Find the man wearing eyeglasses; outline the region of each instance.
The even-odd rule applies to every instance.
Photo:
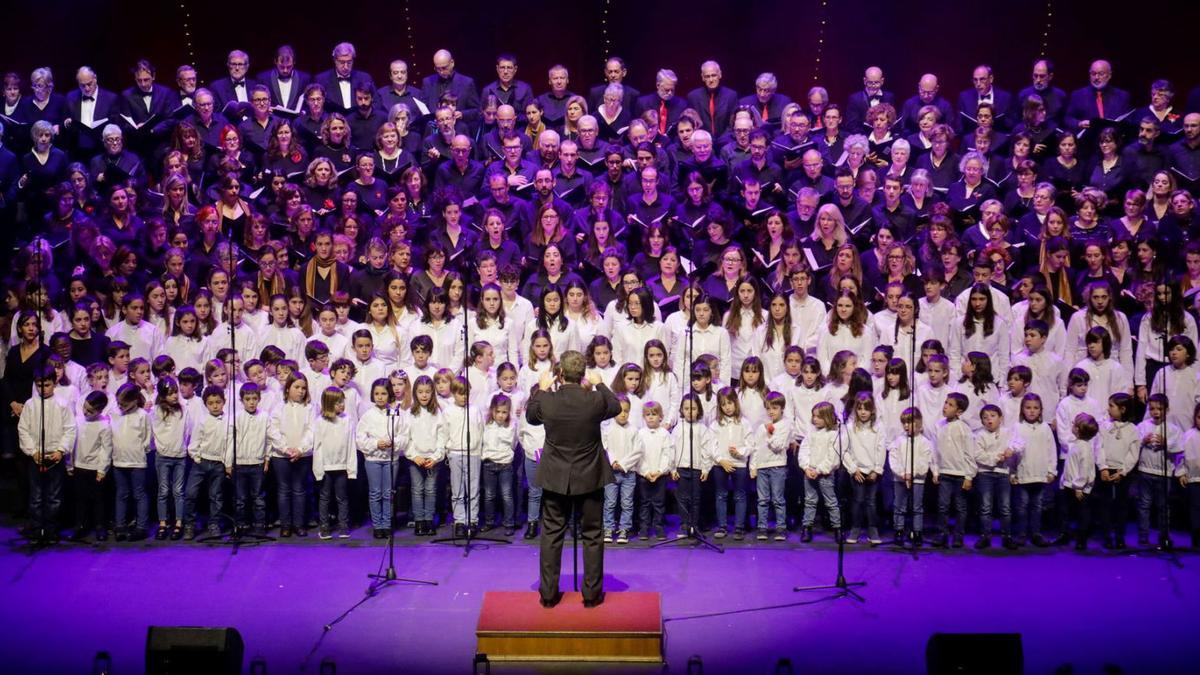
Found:
[[[981,64],[974,69],[972,75],[972,88],[961,91],[957,102],[959,112],[974,118],[977,114],[980,103],[990,103],[993,109],[996,129],[1009,130],[1013,116],[1013,100],[1010,92],[994,86],[993,70],[990,65]],[[964,134],[973,132],[976,124],[960,115],[961,129]],[[951,120],[943,120],[950,124]]]
[[[131,180],[140,185],[146,176],[143,165],[136,155],[125,149],[123,133],[120,127],[112,123],[105,125],[102,132],[103,152],[93,158],[89,164],[89,173],[97,187],[104,188]]]
[[[99,87],[97,76],[91,68],[83,65],[76,73],[77,89],[68,93],[65,98],[69,116],[63,121],[63,127],[76,131],[77,139],[73,153],[77,159],[86,160],[101,152],[103,146],[98,134],[93,132],[97,124],[107,120],[112,123],[119,123],[119,102],[117,94]]]
[[[228,55],[226,64],[228,75],[212,82],[209,88],[213,93],[217,109],[227,116],[239,121],[250,113],[250,90],[257,82],[248,76],[250,61],[248,54],[241,50],[233,50]]]
[[[855,92],[849,96],[845,107],[844,124],[849,134],[864,133],[864,126],[867,111],[876,104],[887,103],[895,106],[895,98],[893,93],[884,90],[885,78],[882,69],[876,66],[871,66],[864,71],[863,82],[863,89]]]

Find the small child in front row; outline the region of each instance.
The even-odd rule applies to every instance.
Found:
[[[313,413],[308,380],[302,372],[295,370],[288,378],[284,386],[284,404],[271,413],[270,439],[271,443],[271,471],[275,478],[278,497],[277,503],[280,523],[280,538],[288,538],[294,534],[298,537],[307,537],[305,510],[309,500],[308,477],[312,473],[313,427]]]
[[[353,425],[347,412],[346,394],[336,384],[328,387],[322,392],[320,414],[314,421],[313,438],[314,442],[313,461],[313,473],[316,480],[321,482],[321,490],[318,504],[319,520],[319,538],[329,540],[333,536],[329,527],[330,503],[336,499],[337,513],[337,538],[350,538],[349,515],[348,481],[357,477],[357,458],[354,451]]]
[[[481,530],[486,532],[494,528],[496,501],[500,501],[502,521],[505,537],[515,533],[514,464],[517,426],[513,420],[511,399],[503,393],[497,393],[491,396],[483,430],[481,447],[483,494],[483,520]]]
[[[76,428],[74,412],[65,402],[55,397],[56,377],[53,367],[46,364],[35,373],[34,384],[37,393],[25,401],[17,426],[20,450],[33,460],[29,463],[29,511],[31,519],[32,539],[55,543],[58,538],[58,510],[60,506],[69,458],[75,446]]]
[[[705,412],[700,396],[693,391],[682,396],[680,407],[680,421],[672,431],[673,450],[674,454],[672,478],[677,481],[676,496],[680,511],[681,528],[676,535],[680,539],[700,528],[701,483],[707,480],[713,463],[713,433],[704,420]]]
[[[1015,428],[1013,448],[1017,458],[1016,471],[1009,477],[1015,492],[1014,516],[1016,521],[1014,531],[1017,546],[1024,545],[1026,534],[1035,546],[1044,547],[1050,545],[1041,534],[1043,502],[1044,495],[1048,485],[1052,485],[1057,476],[1056,444],[1053,432],[1049,425],[1043,421],[1043,410],[1042,399],[1038,394],[1030,392],[1023,395],[1019,422]]]
[[[1072,422],[1072,440],[1068,448],[1060,479],[1060,489],[1059,498],[1064,504],[1059,510],[1063,515],[1061,541],[1068,539],[1068,520],[1071,512],[1075,511],[1075,550],[1086,550],[1092,510],[1092,495],[1097,469],[1102,462],[1102,450],[1097,436],[1099,429],[1096,419],[1087,413],[1079,413]]]
[[[435,517],[438,476],[445,456],[445,449],[440,443],[442,420],[433,382],[430,376],[420,375],[414,381],[409,423],[410,434],[406,454],[411,463],[409,469],[411,488],[412,510],[414,522],[414,534],[418,536],[430,536],[436,533]]]
[[[1132,419],[1134,412],[1134,399],[1129,393],[1117,392],[1108,397],[1108,417],[1110,421],[1103,426],[1100,436],[1102,458],[1099,466],[1100,482],[1092,491],[1097,494],[1100,526],[1103,536],[1103,546],[1107,549],[1124,549],[1129,506],[1129,491],[1133,481],[1132,475],[1136,468],[1140,452],[1140,437]]]
[[[1179,441],[1180,430],[1169,418],[1169,398],[1161,393],[1153,393],[1147,399],[1147,418],[1136,426],[1141,445],[1138,466],[1138,546],[1148,546],[1152,509],[1158,508],[1158,528],[1160,532],[1160,546],[1166,546],[1167,517],[1166,500],[1169,496],[1165,491],[1164,476],[1173,474],[1174,455],[1182,451]],[[1168,456],[1164,458],[1164,448]]]
[[[518,436],[523,456],[523,470],[527,487],[526,506],[526,530],[522,538],[532,540],[538,536],[541,505],[542,489],[535,484],[535,478],[546,437],[544,424],[533,425],[528,422],[525,415],[525,410],[533,389],[539,386],[535,384],[529,389],[521,390],[526,394],[522,399],[521,405],[517,408]]]
[[[919,408],[909,407],[901,413],[900,418],[903,435],[895,437],[888,446],[888,460],[895,484],[893,490],[894,545],[903,545],[905,532],[909,532],[913,547],[921,546],[923,538],[923,520],[924,486],[932,458],[932,445],[923,432],[923,417]],[[911,529],[905,528],[911,514]]]
[[[1004,422],[1003,412],[998,405],[988,404],[983,407],[979,414],[982,428],[974,435],[973,456],[977,469],[975,482],[980,499],[980,536],[975,545],[977,551],[991,547],[993,516],[993,509],[997,511],[1000,519],[1002,543],[1006,549],[1012,550],[1016,548],[1011,535],[1011,503],[1010,470],[1012,455],[1012,431]]]
[[[1179,465],[1177,473],[1180,484],[1186,490],[1189,507],[1189,523],[1191,531],[1191,543],[1193,549],[1200,549],[1200,403],[1193,409],[1193,426],[1184,435],[1182,440],[1183,452],[1182,461]]]
[[[201,395],[207,413],[194,424],[188,443],[188,454],[193,462],[188,474],[184,505],[184,540],[195,539],[195,521],[196,501],[202,486],[206,486],[210,505],[209,520],[207,529],[209,536],[220,536],[221,532],[218,517],[221,511],[223,500],[224,461],[229,440],[229,430],[225,414],[226,404],[224,387],[217,385],[208,385]]]
[[[445,449],[450,467],[450,479],[451,499],[454,521],[454,537],[465,536],[469,529],[473,535],[478,526],[479,475],[482,467],[482,460],[480,455],[483,433],[483,423],[479,412],[468,405],[466,378],[458,377],[451,380],[451,400],[442,410],[443,421],[439,445]]]
[[[269,413],[261,411],[262,389],[254,382],[247,382],[240,387],[239,396],[242,408],[235,417],[235,430],[237,434],[236,457],[233,444],[229,446],[225,462],[227,476],[233,478],[235,497],[234,519],[238,530],[245,529],[247,510],[251,511],[252,534],[263,535],[266,530],[266,507],[263,486],[268,458],[268,431],[270,423]]]
[[[653,534],[659,540],[665,540],[665,501],[668,478],[672,470],[673,446],[669,433],[662,425],[664,415],[661,404],[652,400],[642,406],[643,425],[636,432],[633,451],[638,457],[639,488],[641,503],[640,523],[641,529],[639,539],[646,540]]]
[[[603,526],[604,543],[613,543],[615,534],[617,544],[626,544],[633,525],[634,502],[637,485],[639,462],[635,440],[637,430],[630,422],[631,409],[628,397],[619,393],[618,399],[622,410],[616,417],[602,425],[602,443],[614,474],[614,482],[604,486]],[[618,503],[620,507],[620,520],[616,519]]]
[[[374,539],[386,539],[392,531],[393,504],[392,500],[395,466],[403,452],[402,448],[408,432],[404,425],[404,417],[391,409],[394,401],[393,391],[386,376],[375,379],[370,385],[368,395],[371,405],[364,413],[355,428],[355,442],[358,452],[362,454],[368,482],[368,502],[373,534]]]
[[[157,494],[158,529],[154,537],[160,541],[170,537],[174,540],[182,539],[184,523],[183,519],[186,466],[186,437],[187,427],[191,421],[180,402],[179,384],[173,376],[165,376],[156,383],[157,394],[154,406],[150,414],[150,429],[155,451],[155,467],[158,485]]]
[[[747,519],[747,496],[749,485],[748,461],[753,449],[753,438],[743,422],[738,396],[732,385],[719,390],[717,397],[718,409],[716,422],[713,426],[713,462],[721,470],[714,472],[717,525],[714,538],[726,537],[728,524],[727,518],[729,493],[733,491],[734,511],[734,539],[743,540]]]
[[[750,478],[756,480],[757,492],[757,526],[756,540],[765,541],[772,537],[775,541],[785,541],[787,528],[785,487],[787,474],[788,450],[794,436],[791,416],[785,415],[786,397],[781,392],[771,391],[766,394],[765,400],[766,422],[761,429],[756,451],[751,455],[749,468]],[[768,527],[770,511],[774,509],[775,527]]]
[[[973,447],[971,431],[961,417],[968,407],[967,397],[958,391],[947,395],[942,407],[943,418],[936,424],[933,461],[931,465],[933,483],[938,486],[938,535],[934,545],[941,547],[949,545],[955,548],[962,548],[967,514],[967,503],[966,492],[970,490],[977,468],[972,451]],[[952,535],[949,522],[951,505],[957,514]]]
[[[145,400],[138,385],[131,381],[120,387],[117,392],[118,415],[111,420],[113,437],[113,470],[116,486],[116,499],[115,520],[117,541],[140,541],[146,537],[149,514],[149,500],[146,491],[146,480],[147,456],[150,451],[150,438],[149,419],[144,408]],[[136,513],[133,529],[128,529],[127,507],[131,497],[135,505]]]
[[[79,541],[85,538],[89,527],[94,527],[96,542],[105,542],[109,536],[106,527],[106,496],[104,482],[110,472],[112,453],[112,434],[109,417],[103,413],[108,404],[107,395],[104,391],[92,391],[83,400],[83,420],[78,424],[76,444],[71,472],[76,492],[76,511],[74,540]]]
[[[883,544],[878,528],[877,502],[879,485],[885,463],[885,443],[878,423],[874,397],[870,391],[861,391],[854,398],[848,417],[846,433],[847,441],[842,456],[842,464],[852,478],[853,500],[851,504],[851,530],[845,541],[848,545],[856,543],[865,526],[871,547]]]
[[[801,444],[798,454],[798,462],[805,476],[804,506],[801,541],[805,543],[812,541],[819,500],[824,500],[834,532],[835,542],[840,536],[841,524],[841,514],[834,488],[834,473],[839,463],[839,452],[846,446],[843,431],[837,419],[833,403],[823,401],[813,406],[811,414],[811,428]]]

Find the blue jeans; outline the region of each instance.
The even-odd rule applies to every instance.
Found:
[[[294,461],[284,457],[271,457],[271,472],[275,478],[277,490],[277,504],[281,527],[291,527],[298,530],[305,528],[305,513],[307,505],[307,482],[312,470],[312,456],[303,456]]]
[[[857,482],[851,474],[850,480],[852,488],[851,516],[853,528],[861,529],[865,526],[875,530],[878,526],[878,516],[877,509],[878,491],[881,480],[877,478],[873,481],[868,481],[865,475],[862,483]]]
[[[993,506],[998,511],[1001,527],[1001,535],[1007,537],[1011,532],[1011,495],[1009,475],[1005,473],[986,471],[978,473],[974,481],[980,496],[980,523],[981,535],[987,537],[992,534],[993,512]]]
[[[829,513],[832,528],[841,528],[841,519],[840,508],[834,488],[834,474],[820,476],[816,480],[805,477],[805,491],[803,521],[803,526],[810,527],[814,525],[816,517],[819,500],[823,500]]]
[[[894,527],[897,532],[903,532],[906,528],[906,521],[910,505],[910,489],[903,480],[893,481],[893,519]],[[924,483],[914,483],[911,489],[912,529],[915,533],[921,534],[923,526]]]
[[[524,468],[528,487],[527,510],[527,518],[529,523],[537,523],[540,517],[542,494],[542,488],[536,486],[534,480],[539,462],[532,460],[527,455],[524,459]]]
[[[1144,473],[1138,473],[1138,499],[1137,503],[1138,531],[1140,536],[1148,535],[1151,527],[1151,511],[1153,507],[1157,509],[1156,527],[1161,530],[1167,526],[1167,511],[1165,507],[1165,501],[1169,495],[1165,488],[1169,488],[1169,482],[1175,482],[1174,478],[1170,479],[1164,487],[1163,477]]]
[[[938,486],[938,529],[940,533],[945,534],[950,530],[949,516],[952,505],[956,513],[956,518],[953,530],[955,535],[961,536],[964,532],[966,520],[966,492],[963,488],[965,478],[960,476],[940,475]]]
[[[478,454],[469,455],[464,452],[449,452],[448,456],[450,469],[451,502],[455,524],[472,525],[478,523],[480,476],[483,462]],[[469,514],[467,506],[469,501]]]
[[[787,474],[787,466],[761,468],[757,472],[757,529],[766,530],[768,526],[769,512],[773,506],[775,518],[776,527],[785,528],[787,520],[786,513],[785,487]]]
[[[65,460],[56,463],[43,472],[38,471],[38,466],[32,458],[25,458],[29,469],[29,512],[32,526],[36,529],[43,529],[58,532],[57,518],[62,505],[63,491],[66,475]]]
[[[637,485],[637,473],[632,471],[614,471],[615,482],[604,486],[603,527],[607,532],[617,529],[628,532],[632,529],[633,521],[634,498]],[[619,528],[615,512],[618,504],[619,499],[620,511]]]
[[[115,477],[116,499],[115,519],[117,528],[121,529],[126,527],[128,523],[127,507],[131,495],[135,502],[136,514],[135,526],[139,529],[146,530],[148,526],[149,508],[149,501],[145,486],[146,468],[120,468],[114,467],[113,472]]]
[[[414,463],[409,466],[413,519],[418,522],[423,521],[433,522],[435,516],[436,504],[437,479],[442,463],[435,464],[433,468],[421,468]]]
[[[640,475],[637,480],[639,488],[641,502],[640,525],[643,533],[648,535],[653,533],[654,528],[663,528],[665,523],[665,507],[666,485],[670,476],[664,475],[651,482]]]
[[[728,495],[732,487],[735,514],[734,519],[734,529],[739,530],[745,529],[747,518],[747,494],[749,487],[749,470],[745,467],[735,467],[733,472],[727,473],[718,465],[713,467],[710,475],[715,478],[715,492],[717,525],[719,529],[727,526],[728,506]]]
[[[234,469],[235,509],[235,521],[240,527],[246,524],[245,516],[248,501],[252,509],[252,522],[255,527],[264,527],[266,523],[265,496],[262,488],[264,479],[264,469],[260,463],[255,465],[239,465]]]
[[[185,481],[188,461],[186,457],[166,457],[156,454],[155,461],[155,467],[157,479],[157,509],[159,521],[167,522],[171,520],[170,515],[174,515],[174,520],[181,522],[183,518],[184,504]]]
[[[368,497],[369,511],[373,529],[385,529],[390,530],[392,526],[393,506],[392,488],[395,465],[389,462],[364,461],[364,467],[368,483]]]
[[[1046,489],[1046,483],[1034,483],[1020,484],[1016,486],[1014,513],[1015,520],[1014,531],[1015,536],[1041,536],[1043,501],[1043,496]]]
[[[513,463],[499,463],[488,460],[482,462],[483,496],[483,524],[487,526],[494,526],[495,512],[495,503],[498,497],[501,503],[502,523],[504,527],[514,527],[515,521],[514,511],[515,507],[513,494],[514,476]]]
[[[207,487],[210,505],[210,524],[214,525],[218,523],[218,516],[222,510],[223,494],[224,466],[221,462],[210,460],[203,459],[193,464],[188,474],[184,505],[184,518],[185,524],[194,524],[196,500],[202,485]]]
[[[349,528],[348,474],[347,470],[334,470],[325,472],[321,487],[318,506],[319,520],[320,527],[328,527],[331,502],[336,501],[337,515],[337,524],[339,528]]]

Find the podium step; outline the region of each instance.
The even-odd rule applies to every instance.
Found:
[[[515,592],[494,591],[485,593],[477,627],[477,652],[486,654],[490,661],[589,661],[661,663],[663,636],[660,595],[656,593],[634,592],[607,593],[603,605],[589,609],[583,607],[581,593],[565,593],[561,602],[552,609],[542,608],[537,592]]]

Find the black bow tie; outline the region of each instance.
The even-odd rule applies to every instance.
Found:
[[[82,99],[84,101],[95,101],[95,97],[93,96],[83,96]]]
[[[241,86],[245,86],[245,80],[243,79],[243,80],[234,81],[232,85],[236,87]]]
[[[352,79],[348,76],[342,77],[344,76],[338,76],[337,79],[338,82],[350,82]]]
[[[278,77],[277,80],[280,83],[290,83],[292,79],[290,76],[288,77]]]

